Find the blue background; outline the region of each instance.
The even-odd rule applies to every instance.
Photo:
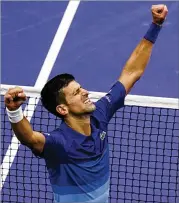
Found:
[[[135,47],[146,32],[152,19],[150,9],[152,2],[81,2],[58,57],[51,73],[50,78],[60,73],[67,72],[74,74],[77,79],[86,88],[91,91],[98,91],[107,92],[112,84],[118,77],[125,63]],[[2,2],[2,83],[19,85],[34,86],[36,80],[62,17],[68,2]],[[131,91],[131,94],[135,94],[152,96],[171,97],[178,98],[179,87],[178,80],[179,68],[178,70],[179,36],[178,21],[179,6],[179,2],[166,2],[169,10],[168,16],[164,26],[154,47],[151,59],[144,75]]]

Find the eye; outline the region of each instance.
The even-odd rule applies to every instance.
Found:
[[[77,89],[74,95],[76,95],[80,93],[80,91],[81,87]]]
[[[76,91],[74,95],[77,95],[79,92],[80,91]]]

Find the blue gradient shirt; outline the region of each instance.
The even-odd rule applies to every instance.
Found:
[[[55,130],[48,135],[45,134],[46,140],[43,152],[43,158],[45,159],[54,196],[54,202],[67,203],[82,203],[86,202],[91,203],[107,203],[109,195],[109,152],[107,138],[107,126],[114,113],[120,108],[124,106],[124,100],[126,93],[124,86],[118,81],[117,81],[106,95],[95,103],[96,109],[91,116],[91,126],[92,132],[90,136],[86,136],[77,132],[72,129],[64,122],[61,123],[60,127]]]

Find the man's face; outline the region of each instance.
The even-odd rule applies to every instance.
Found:
[[[68,86],[63,89],[65,96],[67,102],[68,114],[78,115],[82,115],[90,113],[92,113],[96,108],[94,104],[92,102],[88,97],[88,91],[84,89],[80,86],[80,84],[75,81],[71,81]]]

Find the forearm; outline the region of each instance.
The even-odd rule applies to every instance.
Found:
[[[16,136],[21,143],[26,145],[30,145],[32,141],[33,135],[33,131],[31,126],[28,120],[24,117],[20,122],[16,123],[11,123],[12,128]]]
[[[20,142],[30,148],[34,153],[39,154],[42,152],[45,143],[45,139],[44,135],[39,132],[33,131],[31,125],[28,120],[24,117],[21,105],[26,100],[26,96],[22,89],[23,88],[17,87],[13,88],[12,88],[7,91],[4,97],[4,101],[5,101],[7,115],[10,122],[13,130],[16,136]]]
[[[143,74],[146,68],[151,56],[153,45],[154,44],[161,29],[161,26],[152,23],[149,29],[142,40],[139,43],[136,47],[127,61],[125,65],[119,78],[119,80],[124,86],[126,90],[126,93],[129,93],[130,89],[132,88],[136,81],[138,81]]]

